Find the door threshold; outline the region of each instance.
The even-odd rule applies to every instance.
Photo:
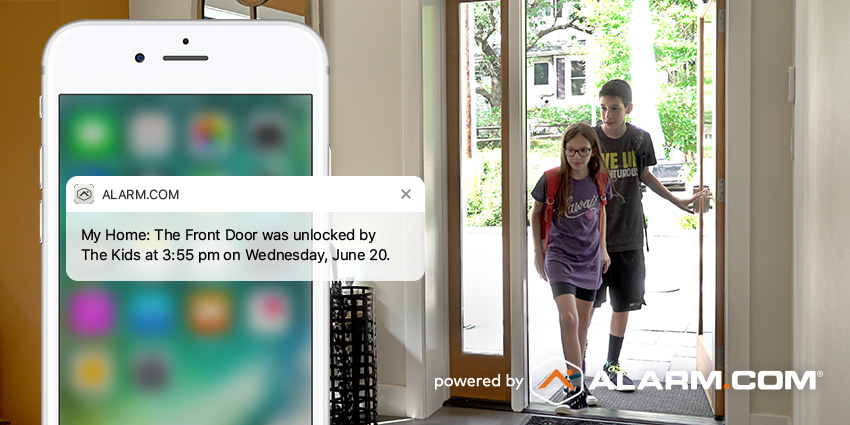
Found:
[[[443,403],[443,406],[450,407],[473,408],[478,409],[502,411],[512,411],[510,401],[500,401],[479,399],[460,397],[451,397]]]
[[[575,419],[599,419],[611,421],[622,421],[635,424],[681,425],[686,423],[690,425],[725,425],[725,420],[721,417],[705,417],[660,413],[636,411],[612,409],[597,407],[590,407],[587,412],[579,415],[572,415],[568,418]],[[564,417],[564,415],[559,415],[554,413],[554,407],[540,405],[527,407],[522,413]]]

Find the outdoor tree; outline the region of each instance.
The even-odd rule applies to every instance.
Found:
[[[692,0],[650,0],[650,7],[656,31],[655,50],[657,71],[667,74],[667,82],[660,85],[656,102],[665,139],[665,156],[673,149],[685,152],[685,161],[693,164],[696,144],[696,3]],[[574,30],[593,36],[595,47],[584,52],[595,69],[587,81],[588,90],[593,90],[613,78],[630,80],[631,63],[628,37],[632,0],[529,0],[526,9],[526,51],[530,52],[528,67],[536,60],[534,53],[558,32]],[[481,53],[476,65],[476,93],[484,98],[491,109],[479,111],[479,125],[498,125],[501,106],[501,63],[500,8],[497,2],[475,3],[474,12],[475,21],[474,40]],[[568,116],[575,115],[552,106],[531,112],[533,116]],[[574,41],[574,36],[560,38]]]
[[[474,41],[481,53],[481,60],[476,63],[476,93],[482,96],[492,109],[501,109],[501,63],[500,2],[482,2],[474,4],[474,16],[475,20]],[[581,5],[572,1],[562,0],[529,0],[526,6],[526,52],[533,52],[547,35],[570,28],[591,35],[591,29],[584,24],[586,17],[580,13]]]
[[[578,55],[585,55],[596,67],[591,79],[586,82],[589,91],[612,78],[627,78],[630,72],[630,50],[626,41],[631,5],[631,0],[531,0],[526,3],[526,50],[528,54],[527,66],[531,67],[538,58],[535,54],[553,46],[560,50],[569,50]],[[478,125],[499,125],[501,105],[501,63],[500,8],[498,2],[474,3],[475,30],[474,41],[480,52],[476,65],[476,93],[482,96],[490,108],[478,110]],[[581,116],[584,121],[587,113],[550,106],[529,111],[529,118],[564,116]],[[595,40],[596,49],[588,49],[576,36],[576,32],[591,35]],[[556,44],[567,42],[566,46]]]

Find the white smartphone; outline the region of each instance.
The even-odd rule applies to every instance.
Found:
[[[43,423],[52,425],[143,424],[328,424],[328,292],[325,283],[250,281],[228,282],[147,281],[75,281],[66,272],[66,228],[69,179],[80,176],[323,176],[329,173],[328,115],[329,70],[326,51],[320,37],[305,25],[280,21],[85,21],[66,25],[54,33],[45,47],[42,66],[42,151]]]

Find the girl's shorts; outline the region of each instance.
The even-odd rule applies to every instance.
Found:
[[[581,288],[569,283],[561,282],[551,282],[550,284],[553,294],[553,298],[556,298],[561,295],[568,294],[573,294],[578,299],[590,302],[595,302],[597,290],[592,290]]]

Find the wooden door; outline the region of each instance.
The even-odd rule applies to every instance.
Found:
[[[482,378],[505,377],[511,370],[511,348],[509,286],[511,246],[508,242],[510,193],[507,189],[510,175],[508,168],[509,147],[507,119],[497,117],[485,125],[476,125],[480,110],[497,101],[501,106],[501,117],[507,117],[510,106],[508,102],[508,80],[508,49],[506,23],[508,1],[475,2],[460,0],[448,0],[446,12],[448,167],[448,197],[450,372],[451,378]],[[453,399],[475,399],[508,404],[511,399],[510,389],[502,381],[502,386],[474,386],[452,387],[451,394]],[[479,200],[481,185],[488,185],[490,194],[496,193],[496,202],[500,202],[498,221],[490,218],[484,223],[470,223],[468,212]],[[480,86],[482,78],[476,79],[476,68],[499,69],[498,90],[492,80],[487,88]],[[475,24],[483,20],[490,22],[493,32],[476,32]],[[488,44],[500,47],[488,51],[479,38],[487,36],[499,39]],[[478,97],[486,91],[490,98]],[[486,149],[487,158],[478,157]],[[493,61],[491,55],[499,55],[500,59]],[[484,160],[487,167],[479,167]]]
[[[726,0],[711,0],[698,8],[698,108],[699,180],[700,188],[708,184],[713,193],[714,206],[709,210],[702,199],[698,207],[699,221],[699,279],[700,291],[698,312],[699,316],[697,342],[697,367],[706,379],[711,371],[724,371],[725,311],[724,271],[725,189],[725,19]],[[716,417],[725,416],[724,389],[717,390],[713,387],[707,390],[707,396]]]

